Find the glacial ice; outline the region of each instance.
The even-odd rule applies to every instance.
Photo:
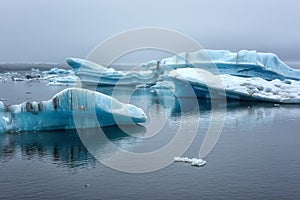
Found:
[[[84,85],[105,85],[109,86],[120,85],[136,85],[147,84],[152,85],[156,83],[156,76],[154,72],[150,70],[134,71],[127,71],[129,72],[121,71],[117,71],[112,68],[107,68],[87,60],[76,58],[67,58],[66,60],[67,64],[73,68],[76,74]]]
[[[191,159],[187,157],[174,157],[174,161],[176,162],[180,162],[189,163],[192,165],[190,166],[195,166],[200,167],[204,166],[206,163],[206,161],[202,159],[194,158]]]
[[[173,79],[176,86],[176,94],[179,96],[194,96],[195,94],[200,97],[209,97],[202,94],[208,94],[208,87],[213,90],[218,91],[224,89],[227,97],[231,99],[241,100],[246,100],[265,101],[281,103],[300,103],[300,81],[294,80],[283,80],[275,79],[271,81],[268,81],[262,78],[256,77],[247,78],[243,77],[234,76],[227,74],[215,75],[207,71],[202,69],[188,68],[180,68],[182,69],[177,69],[170,72],[169,75]],[[197,88],[194,94],[188,92],[184,87],[185,82],[192,86],[193,88]],[[223,88],[218,88],[221,86],[217,84],[216,85],[216,81],[220,81],[220,79],[223,83]],[[200,96],[197,94],[201,94]]]
[[[168,75],[170,71],[180,68],[191,68],[191,67],[203,69],[213,73],[228,74],[243,77],[259,77],[268,80],[272,80],[276,79],[283,80],[287,79],[300,80],[300,70],[292,69],[282,61],[274,54],[270,53],[260,53],[253,51],[242,50],[236,53],[225,50],[200,50],[192,53],[181,53],[172,57],[166,58],[159,61],[154,60],[141,64],[140,71],[128,71],[130,72],[117,71],[112,68],[107,68],[89,61],[83,59],[73,58],[69,58],[65,61],[74,69],[76,75],[80,78],[81,82],[87,85],[91,84],[106,85],[135,85],[138,87],[148,87],[153,85],[152,89],[172,89],[173,85],[168,82]]]
[[[260,77],[267,80],[271,80],[278,79],[282,80],[287,79],[291,79],[300,80],[300,70],[293,69],[287,65],[282,61],[276,55],[272,53],[260,53],[253,51],[242,50],[236,53],[231,52],[226,50],[200,50],[195,52],[189,53],[181,53],[172,57],[163,59],[159,62],[160,68],[163,68],[166,73],[172,70],[179,68],[183,68],[192,67],[204,69],[213,72],[216,66],[220,74],[227,74],[244,77]]]
[[[100,124],[102,126],[108,126],[118,124],[132,124],[145,122],[147,118],[143,110],[133,105],[123,103],[111,97],[101,93],[89,90],[78,88],[68,88],[58,93],[54,97],[47,101],[37,102],[24,102],[18,105],[5,106],[3,102],[0,101],[0,133],[7,132],[41,130],[68,129],[81,128],[89,128],[96,127]],[[95,121],[91,116],[96,113],[97,118]],[[75,122],[73,116],[81,118]]]
[[[187,96],[192,95],[185,91],[182,81],[194,82],[194,86],[197,84],[202,87],[199,97],[205,97],[210,98],[203,80],[199,77],[197,77],[198,73],[193,73],[192,68],[198,68],[203,73],[211,73],[211,77],[220,77],[225,84],[226,95],[229,99],[244,100],[269,101],[283,103],[300,103],[298,89],[299,91],[300,70],[293,69],[281,61],[275,54],[269,53],[258,53],[255,51],[242,50],[236,53],[224,50],[201,50],[191,53],[182,53],[169,58],[166,58],[159,61],[152,60],[147,63],[143,63],[140,67],[141,71],[133,71],[127,72],[117,71],[111,68],[107,68],[86,60],[74,58],[67,59],[67,63],[74,69],[75,73],[81,80],[85,84],[112,85],[135,85],[138,87],[148,87],[152,85],[151,89],[172,89],[175,85],[170,82],[170,78],[175,84],[177,96]],[[223,88],[214,88],[218,90]]]

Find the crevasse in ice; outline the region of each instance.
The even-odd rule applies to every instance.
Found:
[[[118,124],[129,124],[142,123],[146,121],[146,116],[143,110],[133,105],[122,103],[111,97],[98,92],[79,88],[67,88],[54,96],[54,97],[47,101],[37,102],[24,102],[18,105],[5,106],[0,100],[0,133],[6,132],[17,131],[46,130],[63,129],[86,128],[101,126],[108,126]],[[74,115],[78,119],[75,124]],[[96,113],[96,117],[93,119],[92,115]]]

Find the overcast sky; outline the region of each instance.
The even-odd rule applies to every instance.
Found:
[[[162,27],[177,30],[193,38],[206,48],[213,49],[226,49],[234,51],[244,49],[273,52],[277,54],[285,61],[300,60],[300,4],[298,0],[250,0],[246,1],[240,0],[209,0],[205,1],[197,0],[174,1],[168,0],[119,0],[77,0],[0,0],[0,62],[54,62],[63,63],[66,57],[79,57],[83,58],[99,43],[114,34],[131,29],[141,27]]]

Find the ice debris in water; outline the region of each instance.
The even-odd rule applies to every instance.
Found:
[[[31,72],[26,72],[25,74],[14,72],[8,72],[0,74],[0,81],[6,82],[10,82],[15,81],[15,82],[26,81],[30,81],[34,80],[39,81],[44,81],[48,82],[48,85],[63,85],[65,86],[74,85],[79,82],[79,78],[75,75],[73,70],[62,69],[58,68],[53,68],[48,71],[40,71],[37,69],[33,68],[29,71]]]
[[[130,104],[127,104],[120,102],[114,98],[98,92],[79,88],[68,88],[58,93],[54,97],[47,101],[35,102],[24,102],[18,105],[5,106],[3,102],[0,101],[0,133],[7,132],[23,131],[42,130],[72,129],[79,128],[87,128],[98,127],[99,123],[102,126],[109,126],[119,124],[133,124],[145,122],[147,117],[142,109]],[[78,120],[74,121],[74,116],[76,116]],[[93,119],[93,117],[96,113],[96,119]]]
[[[193,166],[201,167],[204,166],[206,163],[206,161],[202,159],[195,158],[181,157],[174,157],[174,161],[177,162],[181,162],[190,163],[192,167]]]

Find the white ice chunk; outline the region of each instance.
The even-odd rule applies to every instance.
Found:
[[[190,163],[192,167],[193,166],[201,167],[204,166],[206,163],[206,161],[202,159],[195,158],[181,157],[174,157],[174,161],[177,162],[181,162]]]

